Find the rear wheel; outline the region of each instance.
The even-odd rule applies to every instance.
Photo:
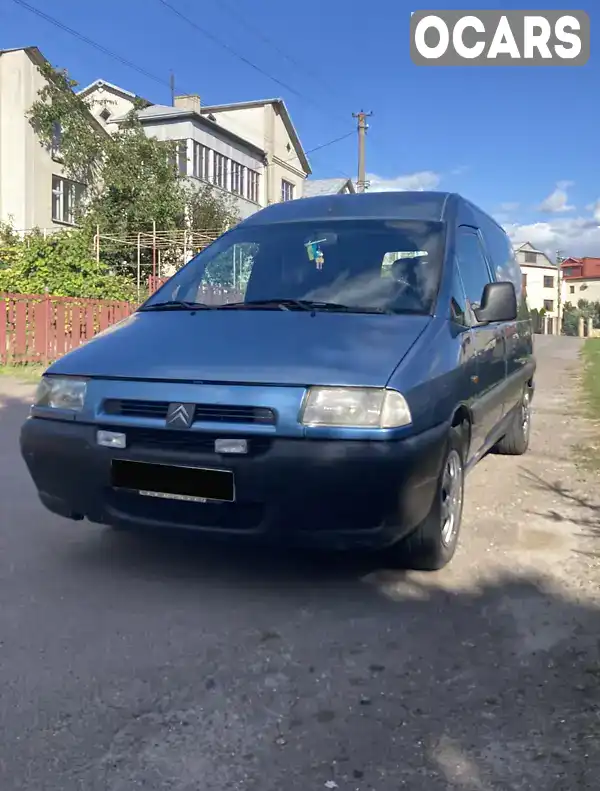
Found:
[[[506,434],[497,444],[495,448],[496,452],[503,455],[521,455],[525,453],[529,446],[531,423],[531,389],[527,385],[524,390],[520,403],[511,421],[511,424]]]
[[[459,427],[453,427],[450,432],[446,453],[439,477],[436,494],[430,512],[421,524],[405,539],[389,550],[393,560],[403,567],[416,570],[439,570],[450,562],[456,551],[461,525],[464,494],[464,436]]]

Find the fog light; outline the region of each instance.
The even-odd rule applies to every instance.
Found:
[[[124,433],[101,430],[97,430],[97,443],[102,446],[122,449],[126,447],[126,436]]]
[[[215,442],[215,452],[222,454],[246,454],[248,451],[248,444],[246,439],[217,439]]]

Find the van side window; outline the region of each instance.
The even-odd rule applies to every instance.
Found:
[[[486,218],[481,224],[481,229],[486,250],[492,267],[495,273],[496,280],[513,282],[519,300],[522,287],[522,278],[520,268],[515,256],[510,240],[504,231]]]
[[[479,306],[484,288],[491,280],[486,260],[477,233],[472,229],[462,226],[457,229],[456,242],[456,258],[468,303],[471,308]]]
[[[484,241],[490,262],[495,272],[496,281],[510,281],[514,285],[519,310],[517,318],[528,318],[528,310],[523,278],[520,267],[516,259],[512,245],[506,233],[487,218],[480,220]]]

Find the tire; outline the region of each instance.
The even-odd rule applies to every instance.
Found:
[[[430,512],[420,525],[408,536],[388,551],[395,564],[407,569],[427,571],[436,571],[447,565],[453,557],[457,547],[461,524],[464,498],[464,465],[465,443],[464,434],[458,426],[450,429],[447,447],[439,477],[436,494]],[[452,512],[448,513],[447,502]],[[453,497],[453,505],[448,501]]]
[[[522,455],[528,450],[530,437],[531,423],[531,389],[527,385],[524,390],[520,403],[512,419],[510,427],[505,435],[497,444],[495,448],[495,452],[502,455]]]

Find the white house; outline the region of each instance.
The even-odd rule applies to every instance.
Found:
[[[259,100],[232,104],[203,106],[198,95],[175,96],[173,106],[152,104],[119,87],[99,79],[79,92],[96,118],[110,132],[115,130],[134,106],[135,100],[146,105],[136,113],[147,135],[162,140],[179,142],[178,157],[179,172],[193,181],[207,182],[231,194],[243,218],[271,203],[302,197],[305,179],[312,171],[284,102],[280,99]]]
[[[140,106],[150,106],[151,102],[125,89],[103,80],[97,80],[78,92],[78,96],[86,101],[94,118],[109,131],[117,130],[118,126],[112,123],[113,119],[127,114],[137,100]]]
[[[302,197],[304,183],[311,169],[284,102],[275,99],[202,107],[198,96],[176,96],[174,106],[157,105],[127,90],[103,80],[98,80],[78,92],[90,109],[89,120],[103,133],[113,133],[130,109],[136,106],[146,133],[159,139],[180,141],[179,171],[193,182],[208,182],[232,195],[243,218],[270,203]],[[66,178],[56,147],[43,147],[26,117],[46,82],[40,70],[47,62],[37,47],[0,50],[0,220],[11,222],[16,229],[57,229],[74,224],[74,207],[86,188]]]
[[[55,149],[42,146],[27,117],[28,112],[39,97],[38,92],[45,86],[45,79],[39,70],[47,63],[37,46],[0,51],[0,220],[12,222],[14,229],[24,230],[36,227],[48,229],[72,225],[74,221],[73,212],[76,203],[83,191],[84,187],[64,177],[62,164]],[[90,123],[98,123],[90,114]]]
[[[560,270],[543,251],[536,249],[529,241],[518,245],[514,249],[516,258],[520,266],[526,291],[529,308],[539,311],[544,310],[547,317],[547,331],[551,333],[558,331],[559,319],[562,313],[563,295],[563,288]]]

